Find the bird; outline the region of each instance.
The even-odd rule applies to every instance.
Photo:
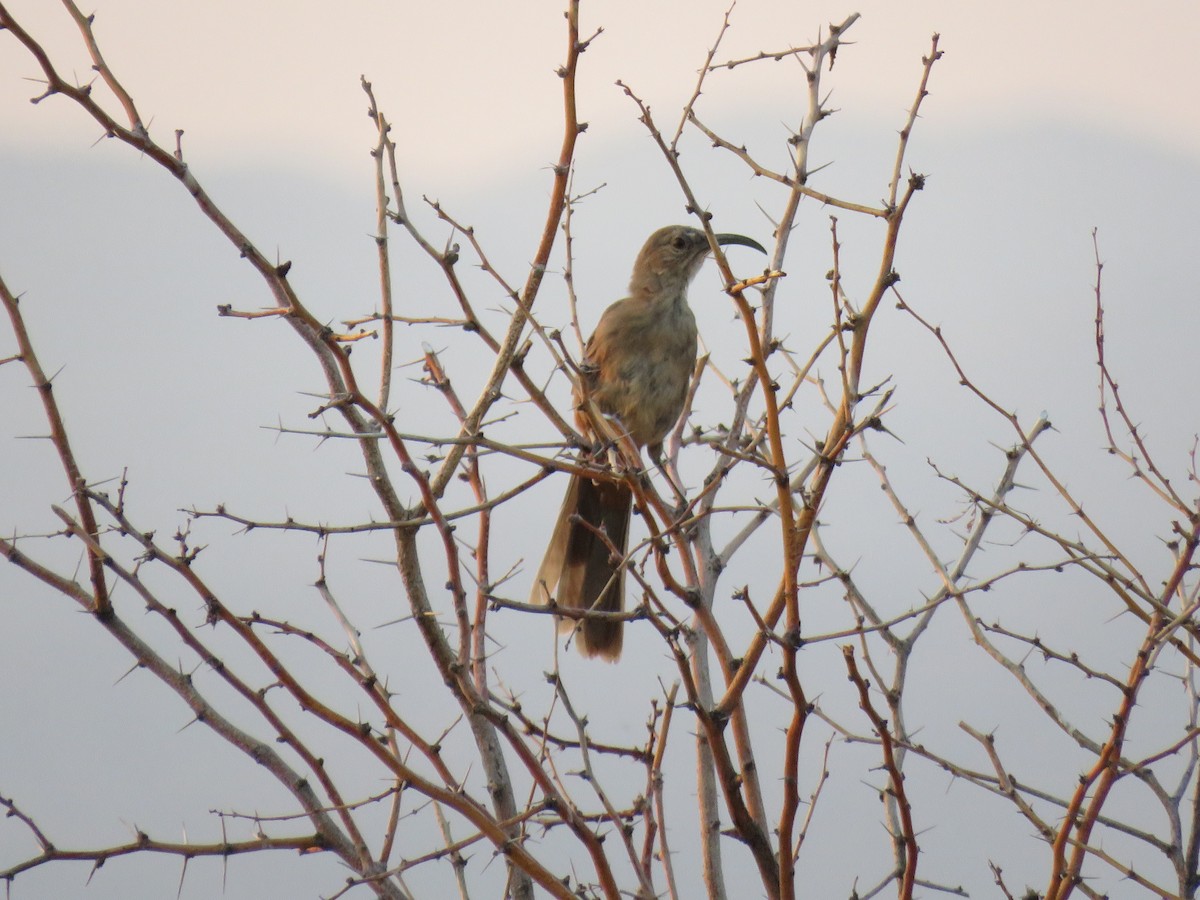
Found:
[[[627,296],[606,308],[586,346],[573,394],[579,429],[595,441],[598,437],[582,407],[588,399],[640,448],[646,447],[654,460],[661,461],[662,443],[682,413],[697,356],[697,326],[687,300],[687,289],[711,249],[704,230],[673,224],[654,231],[636,256]],[[552,535],[533,584],[531,602],[546,604],[553,599],[557,607],[619,613],[624,607],[624,566],[633,496],[625,481],[594,480],[584,475],[572,474]],[[623,646],[623,621],[585,617],[577,627],[577,619],[559,619],[559,631],[575,631],[577,647],[584,656],[616,662]],[[716,233],[717,245],[745,245],[767,254],[759,243],[740,234]]]

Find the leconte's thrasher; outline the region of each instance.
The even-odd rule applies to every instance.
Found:
[[[663,441],[681,415],[697,355],[697,327],[686,297],[689,285],[711,248],[703,231],[679,225],[663,227],[651,235],[636,258],[627,296],[607,307],[586,346],[575,402],[580,405],[579,387],[603,414],[613,418],[639,448],[645,446],[656,461],[661,455]],[[604,612],[621,612],[624,598],[624,565],[633,494],[626,482],[594,481],[584,476],[572,475],[547,551],[534,581],[532,601],[546,603],[553,596],[558,606]],[[585,618],[576,634],[581,653],[615,661],[621,652],[623,636],[622,621]],[[718,245],[740,244],[767,253],[756,241],[738,234],[716,234]],[[581,431],[596,439],[586,416],[577,408],[576,419]],[[560,620],[560,630],[575,630],[576,619]]]

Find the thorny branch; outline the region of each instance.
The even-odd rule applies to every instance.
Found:
[[[919,888],[964,897],[966,888],[933,880],[940,861],[921,846],[912,811],[932,769],[1010,804],[1036,832],[1049,898],[1102,894],[1088,882],[1103,870],[1158,896],[1194,897],[1200,884],[1200,704],[1195,683],[1200,509],[1154,456],[1108,362],[1097,242],[1094,321],[1101,418],[1108,449],[1172,515],[1164,571],[1147,569],[1069,489],[1045,444],[1049,418],[1026,421],[981,387],[947,335],[898,294],[897,254],[905,211],[926,180],[908,166],[909,147],[941,50],[934,34],[884,182],[882,204],[832,195],[809,160],[828,107],[833,67],[856,13],[808,43],[716,61],[735,9],[727,10],[673,131],[664,138],[647,102],[622,83],[685,201],[706,232],[741,332],[705,338],[740,342],[745,371],[701,359],[668,462],[669,479],[652,478],[620,429],[583,403],[612,452],[606,464],[546,392],[553,377],[579,378],[578,350],[540,319],[537,301],[560,259],[578,345],[571,186],[579,134],[578,61],[602,31],[583,37],[578,0],[567,3],[561,142],[552,170],[548,204],[525,262],[504,259],[485,236],[435,199],[409,208],[391,124],[367,79],[379,293],[375,309],[348,311],[343,333],[314,318],[289,278],[290,262],[270,262],[208,194],[184,157],[180,138],[160,144],[100,50],[92,17],[63,0],[91,61],[96,80],[77,85],[0,1],[0,28],[42,71],[37,104],[59,96],[177,180],[215,228],[261,277],[271,305],[252,312],[221,304],[217,314],[265,329],[282,320],[311,353],[326,383],[315,399],[320,426],[275,426],[279,436],[355,443],[377,506],[363,520],[337,523],[194,506],[170,541],[139,525],[122,480],[115,498],[88,479],[15,294],[0,280],[15,346],[0,356],[0,370],[29,373],[72,503],[51,502],[56,532],[0,537],[0,556],[81,608],[206,726],[284,787],[292,807],[252,817],[259,832],[250,840],[167,842],[138,831],[134,840],[98,849],[58,849],[33,815],[1,796],[0,805],[38,848],[21,860],[0,859],[0,877],[9,883],[38,866],[160,852],[188,860],[282,849],[332,855],[352,873],[335,897],[363,888],[390,899],[419,895],[405,880],[445,864],[461,897],[488,873],[481,848],[504,860],[503,896],[605,897],[730,896],[748,856],[766,897],[791,900],[829,866],[806,849],[825,809],[854,799],[832,762],[838,742],[870,745],[886,779],[883,813],[892,859],[882,877],[860,892],[854,865],[840,885],[865,899],[890,888],[906,900]],[[929,481],[961,493],[963,514],[930,526],[875,440],[904,396],[888,377],[864,387],[871,327],[888,292],[943,353],[974,400],[1001,415],[1017,434],[992,485],[982,490],[933,459]],[[633,590],[625,613],[597,613],[520,603],[522,567],[500,534],[509,506],[558,471],[630,485],[647,535],[624,558]],[[1050,771],[1024,775],[995,732],[971,725],[987,706],[959,716],[981,768],[918,740],[910,703],[913,669],[943,609],[995,672],[1025,693],[1047,740],[1063,740],[1086,765],[1057,783]],[[314,593],[333,628],[245,609],[213,586],[207,551],[189,531],[217,523],[319,539]],[[419,634],[440,703],[434,726],[412,714],[410,674],[385,664],[326,562],[343,544],[381,531],[391,536],[402,625]],[[548,699],[513,679],[512,657],[496,651],[499,622],[529,628],[596,615],[618,616],[658,643],[655,658],[624,663],[620,675],[579,677],[555,655]],[[709,198],[688,176],[694,135],[769,187],[775,246],[762,274],[735,274],[713,236]],[[771,62],[800,73],[802,118],[789,138],[786,172],[700,116],[711,85]],[[1041,622],[1000,622],[1019,586],[1062,575],[1088,583],[1125,609],[1121,663],[1105,659]],[[874,585],[863,567],[900,551],[839,543],[837,489],[854,471],[872,476],[932,583]],[[793,231],[811,203],[880,222],[883,232],[862,297],[852,297],[845,268],[862,265],[861,247],[843,248],[837,218],[831,220],[831,274],[821,287],[783,279]],[[615,704],[629,679],[661,661],[670,679],[649,701],[645,743],[599,732],[580,699],[602,679]],[[399,234],[437,274],[453,313],[405,308],[394,248]],[[1189,706],[1180,733],[1148,737],[1142,712],[1163,682],[1184,686]],[[678,727],[683,714],[696,737],[698,815],[679,805]],[[1168,823],[1167,834],[1122,818],[1109,801],[1119,785],[1150,799]],[[803,346],[781,325],[791,306],[819,296],[829,322]],[[1080,533],[1024,505],[1017,473],[1031,468]],[[1059,697],[1069,677],[1096,693],[1109,716],[1101,727]],[[445,428],[406,417],[407,390],[434,393],[445,412]],[[435,330],[452,331],[487,365],[473,378],[452,348],[433,347]],[[831,646],[840,643],[853,694],[838,693],[820,668]],[[86,580],[50,563],[49,542],[70,542],[85,560]],[[397,380],[397,348],[405,337],[420,338],[419,377]],[[370,791],[350,792],[345,751],[382,778]],[[1010,898],[1014,864],[988,852],[989,880]],[[725,392],[718,427],[700,427],[713,381]],[[1136,845],[1160,868],[1124,862],[1107,839]],[[688,488],[683,472],[704,454],[712,454],[700,487]],[[490,286],[482,300],[463,271],[469,257]],[[175,643],[155,644],[142,633],[147,616]],[[418,818],[427,825],[417,847],[400,823]],[[535,416],[557,435],[553,442],[531,440]],[[300,836],[267,836],[282,821],[304,828]],[[213,698],[230,694],[241,704],[235,717]],[[876,864],[857,845],[852,862],[865,871]],[[171,591],[193,598],[192,617]]]

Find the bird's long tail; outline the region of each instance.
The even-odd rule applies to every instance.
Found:
[[[623,609],[624,571],[621,563],[626,551],[633,494],[625,484],[596,481],[580,476],[572,476],[547,550],[534,582],[532,601],[546,603],[552,595],[560,606],[604,612],[619,612]],[[619,621],[561,619],[560,631],[575,631],[579,649],[586,656],[597,656],[614,662],[622,651],[623,623]]]

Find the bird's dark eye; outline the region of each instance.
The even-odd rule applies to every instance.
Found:
[[[676,250],[681,250],[685,249],[687,242],[683,236],[678,236],[672,241],[672,245]]]

